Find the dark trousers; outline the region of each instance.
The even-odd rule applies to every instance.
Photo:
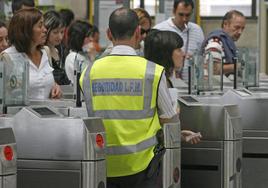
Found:
[[[148,172],[150,168],[151,162],[149,165],[145,170],[136,174],[128,176],[116,177],[108,177],[107,180],[107,188],[158,188],[162,187],[161,165],[160,161],[158,167],[154,169],[154,172],[150,172],[148,175]]]

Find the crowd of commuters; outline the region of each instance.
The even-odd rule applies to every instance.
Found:
[[[194,23],[189,21],[194,9],[194,4],[192,0],[174,0],[173,12],[174,16],[152,27],[152,21],[150,15],[142,8],[131,9],[119,8],[113,11],[109,18],[109,23],[107,31],[107,37],[112,43],[103,51],[99,43],[100,32],[97,27],[83,20],[76,20],[72,11],[68,9],[63,9],[59,11],[51,10],[43,13],[35,7],[34,0],[12,0],[12,7],[13,15],[7,28],[4,22],[0,22],[0,49],[1,55],[10,56],[15,53],[22,53],[29,63],[29,99],[56,99],[61,97],[62,93],[59,85],[74,84],[75,80],[75,72],[82,71],[80,86],[83,92],[86,105],[89,116],[96,116],[103,117],[107,138],[107,180],[108,188],[135,187],[155,187],[161,167],[160,162],[163,151],[156,151],[157,140],[156,136],[163,124],[179,117],[179,109],[175,108],[168,89],[174,87],[169,78],[173,77],[187,79],[188,60],[198,51],[206,55],[211,53],[214,64],[224,61],[223,72],[229,74],[233,72],[233,60],[236,56],[237,50],[235,43],[240,37],[245,27],[246,22],[245,17],[241,12],[234,10],[227,12],[223,19],[221,29],[213,31],[205,38],[201,27]],[[182,130],[182,139],[193,144],[200,142],[201,135],[188,130]],[[109,84],[123,87],[108,87]],[[97,54],[101,54],[97,59]]]

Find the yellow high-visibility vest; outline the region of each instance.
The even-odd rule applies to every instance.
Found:
[[[146,169],[154,155],[153,151],[156,144],[157,144],[156,133],[161,128],[156,107],[157,105],[157,91],[163,69],[163,67],[138,56],[107,56],[98,60],[91,66],[84,70],[80,79],[80,84],[84,94],[87,107],[88,115],[102,117],[106,132],[107,144],[107,177],[115,177],[133,175]]]

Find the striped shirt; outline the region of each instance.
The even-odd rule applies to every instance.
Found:
[[[205,47],[205,55],[207,60],[210,53],[211,57],[212,55],[213,62],[217,62],[220,63],[222,62],[222,57],[226,56],[225,55],[223,47],[223,45],[220,39],[216,37],[209,39],[207,45]]]
[[[170,17],[170,18],[154,26],[154,29],[170,31],[176,32],[178,34],[182,37],[184,44],[184,45],[182,48],[184,51],[185,52],[190,55],[193,55],[195,51],[199,51],[201,50],[201,46],[204,39],[204,35],[202,30],[200,26],[194,23],[190,22],[188,22],[188,27],[183,30],[181,30],[175,25],[173,21],[172,22],[173,17]],[[188,67],[189,65],[187,60],[186,60],[183,68],[182,75],[182,79],[184,80],[188,80]],[[189,40],[187,53],[186,51],[186,48],[187,40]]]

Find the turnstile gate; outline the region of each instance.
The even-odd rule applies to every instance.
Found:
[[[241,176],[242,154],[242,131],[240,122],[241,120],[237,105],[226,105],[205,103],[191,96],[183,96],[179,97],[180,109],[180,117],[182,129],[189,129],[197,132],[201,132],[202,136],[202,141],[199,143],[194,145],[188,144],[182,144],[182,156],[181,160],[182,176],[181,188],[241,188]]]
[[[180,166],[181,160],[180,161],[181,155],[181,146],[180,123],[179,119],[175,118],[174,118],[172,123],[168,123],[163,125],[164,141],[164,146],[166,150],[166,151],[163,158],[162,165],[162,188],[180,188],[180,184],[181,172]]]
[[[162,174],[159,186],[162,188],[180,188],[180,157],[181,144],[180,139],[181,139],[180,134],[180,123],[178,119],[174,118],[171,123],[168,123],[163,126],[164,139],[164,144],[166,151],[162,161]],[[31,104],[42,105],[47,104],[53,108],[49,110],[55,109],[57,110],[56,115],[59,112],[64,115],[65,120],[61,120],[62,122],[69,121],[74,121],[75,117],[80,118],[87,117],[87,111],[85,107],[79,108],[75,107],[75,103],[71,100],[64,100],[60,101],[31,101]],[[7,109],[8,113],[14,114],[17,113],[21,113],[21,107],[8,107]],[[54,121],[55,117],[51,116],[47,116],[50,118],[46,121]],[[35,107],[29,107],[22,110],[34,111],[30,109]],[[52,169],[54,165],[50,165]],[[58,121],[59,117],[55,120]],[[45,118],[41,117],[41,120]],[[24,140],[22,137],[20,140]],[[19,159],[19,165],[21,163]],[[34,122],[39,121],[38,119]],[[25,120],[28,121],[30,120]],[[29,177],[30,179],[30,174]]]
[[[243,131],[243,170],[242,174],[243,188],[251,188],[255,187],[262,188],[266,188],[268,184],[268,146],[268,126],[267,128],[268,121],[268,117],[266,113],[268,109],[268,93],[261,93],[262,88],[260,88],[256,91],[240,90],[231,90],[227,92],[222,96],[221,100],[224,102],[231,102],[237,104],[239,108],[241,115],[242,119],[241,123]]]
[[[100,118],[80,118],[64,117],[53,109],[45,106],[31,106],[24,108],[11,118],[12,124],[16,138],[18,147],[18,188],[57,188],[61,187],[68,188],[105,188],[106,184],[105,147],[105,136],[104,127]]]
[[[0,188],[16,188],[16,177],[17,170],[16,157],[17,159],[16,145],[15,138],[13,133],[12,128],[0,128]],[[2,127],[1,123],[0,124]]]

